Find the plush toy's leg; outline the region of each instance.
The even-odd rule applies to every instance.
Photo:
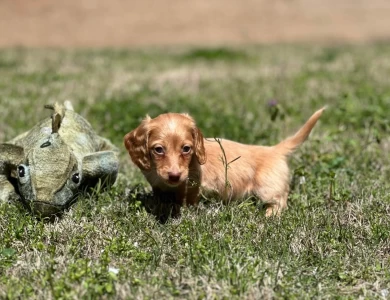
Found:
[[[107,139],[100,136],[99,137],[100,143],[99,151],[112,151],[117,155],[119,155],[119,149],[114,145]]]
[[[17,201],[21,198],[20,197],[15,191],[14,187],[9,181],[5,175],[0,175],[0,202],[4,202]]]
[[[84,184],[91,186],[96,185],[100,179],[104,186],[110,186],[114,184],[116,180],[118,173],[119,165],[117,154],[112,151],[100,151],[84,157],[82,162],[83,180]]]
[[[15,186],[16,184],[16,178],[11,177],[12,172],[16,170],[18,164],[22,161],[23,157],[23,148],[13,144],[0,144],[0,201],[9,201],[18,199],[20,197],[16,193],[13,185],[10,180],[15,180]]]

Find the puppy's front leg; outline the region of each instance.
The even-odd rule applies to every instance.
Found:
[[[177,189],[177,193],[176,198],[177,196],[177,201],[181,206],[186,205],[188,206],[197,204],[199,199],[200,188],[198,183],[187,180],[184,184]]]

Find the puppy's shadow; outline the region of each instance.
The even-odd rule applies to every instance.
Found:
[[[140,186],[135,186],[131,191],[127,197],[129,202],[140,201],[142,205],[148,213],[152,214],[161,224],[165,224],[170,218],[176,218],[180,216],[180,210],[181,206],[176,202],[175,194],[172,192],[162,192],[155,194],[152,192],[147,192]]]

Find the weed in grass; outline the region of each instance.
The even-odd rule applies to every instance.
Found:
[[[221,197],[224,199],[228,199],[230,198],[229,196],[231,192],[232,187],[228,179],[228,169],[230,168],[230,164],[231,164],[236,161],[240,158],[240,156],[235,158],[229,162],[227,160],[226,154],[224,149],[222,143],[221,139],[217,138],[214,138],[214,139],[218,144],[220,147],[222,154],[220,158],[221,161],[224,169],[225,187],[224,193]]]

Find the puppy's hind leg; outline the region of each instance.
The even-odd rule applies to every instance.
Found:
[[[287,164],[285,160],[280,160],[271,162],[271,166],[261,172],[259,172],[256,178],[256,185],[254,191],[256,196],[265,204],[267,217],[274,215],[280,215],[283,210],[287,208],[287,201],[289,189],[289,170]]]
[[[268,174],[267,175],[263,174],[258,179],[258,185],[255,189],[254,193],[264,204],[266,208],[266,216],[269,217],[273,215],[280,215],[283,210],[287,208],[287,200],[289,191],[288,176],[288,171],[286,168],[285,172],[280,172]],[[282,171],[282,168],[278,169]]]
[[[288,192],[286,192],[279,195],[274,196],[272,200],[270,202],[266,202],[265,204],[266,208],[266,214],[265,212],[266,217],[275,216],[275,215],[279,216],[283,210],[287,209],[287,202]]]

